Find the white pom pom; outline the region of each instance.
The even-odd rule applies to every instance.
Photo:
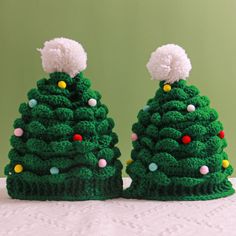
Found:
[[[170,84],[178,81],[181,79],[185,80],[189,75],[189,73],[192,67],[191,68],[191,63],[184,49],[177,45],[172,44],[168,44],[162,46],[158,48],[152,53],[150,58],[147,64],[147,68],[152,77],[152,79],[157,80],[165,81],[166,83],[170,83]]]
[[[65,38],[55,38],[55,39],[48,41],[45,42],[43,48],[39,50],[41,54],[42,64],[44,71],[48,73],[59,72],[64,72],[68,74],[72,77],[73,77],[80,72],[84,70],[87,66],[86,61],[87,63],[87,55],[84,49],[81,44],[73,40]]]
[[[194,105],[191,104],[187,106],[187,111],[190,112],[194,112],[196,109]]]

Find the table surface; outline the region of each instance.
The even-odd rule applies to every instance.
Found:
[[[56,235],[69,236],[116,236],[120,235],[129,236],[203,236],[207,235],[222,236],[236,236],[236,194],[225,198],[207,201],[176,201],[166,202],[129,199],[118,199],[102,201],[80,201],[76,202],[62,201],[47,201],[43,202],[37,201],[26,201],[10,199],[7,194],[5,186],[5,179],[0,179],[0,236],[7,236],[15,235],[22,236],[52,236]],[[127,187],[130,183],[130,178],[124,178],[124,186]],[[236,189],[236,178],[230,179]]]

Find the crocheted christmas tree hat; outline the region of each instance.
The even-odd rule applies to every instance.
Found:
[[[101,96],[98,92],[90,89],[90,82],[81,72],[86,68],[87,54],[79,43],[69,39],[59,38],[45,42],[43,49],[40,49],[43,67],[46,72],[50,73],[50,79],[42,79],[37,82],[37,88],[31,89],[28,93],[29,102],[20,104],[19,111],[22,116],[14,121],[14,134],[11,138],[12,148],[9,153],[10,162],[5,169],[8,193],[13,198],[35,200],[84,200],[95,199],[99,200],[119,197],[122,192],[121,162],[117,159],[120,155],[119,149],[115,146],[118,141],[117,133],[112,132],[114,121],[107,117],[108,109],[100,100]]]
[[[124,197],[131,198],[161,200],[205,200],[223,197],[233,194],[234,190],[227,177],[232,174],[233,169],[228,160],[228,156],[223,150],[227,145],[224,135],[223,127],[218,118],[217,112],[209,106],[210,101],[207,97],[199,95],[199,90],[194,86],[188,86],[185,80],[188,76],[191,69],[191,64],[184,50],[177,45],[169,44],[159,48],[153,52],[149,61],[147,67],[154,80],[160,80],[160,87],[153,98],[148,101],[146,106],[138,112],[138,122],[133,125],[132,130],[133,149],[131,155],[132,159],[127,162],[127,172],[132,179],[132,183],[130,187],[124,191]]]

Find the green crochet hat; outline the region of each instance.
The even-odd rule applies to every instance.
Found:
[[[147,67],[154,80],[160,80],[160,87],[153,98],[149,99],[146,106],[138,112],[138,120],[132,127],[133,135],[132,133],[133,149],[131,154],[132,160],[128,161],[126,170],[132,179],[131,186],[123,192],[124,197],[129,198],[160,200],[206,200],[224,197],[233,194],[234,190],[230,182],[227,177],[232,174],[233,169],[229,162],[228,157],[224,150],[227,145],[226,141],[224,137],[223,125],[218,119],[218,115],[216,111],[209,106],[210,102],[206,96],[201,96],[198,89],[194,86],[188,86],[185,80],[189,75],[191,68],[191,64],[184,50],[177,45],[169,44],[159,48],[153,52],[149,61]]]
[[[118,159],[120,152],[116,145],[118,141],[118,137],[112,130],[114,126],[114,121],[107,117],[108,109],[100,100],[101,96],[98,92],[90,89],[90,82],[81,72],[86,68],[87,54],[79,43],[69,39],[60,38],[45,42],[43,49],[40,49],[44,71],[50,73],[48,79],[44,78],[37,82],[37,88],[31,89],[28,93],[28,102],[21,104],[19,110],[22,116],[14,121],[14,134],[11,138],[12,148],[9,153],[10,163],[4,168],[7,176],[7,187],[8,193],[12,198],[32,200],[86,200],[93,199],[100,200],[118,197],[122,194],[122,179],[121,174],[122,164]]]

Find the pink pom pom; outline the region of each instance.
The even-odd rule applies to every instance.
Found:
[[[132,133],[131,135],[131,139],[132,141],[136,141],[138,139],[138,135],[136,133]]]
[[[107,161],[104,159],[100,159],[98,163],[98,165],[100,168],[104,168],[107,164]]]
[[[22,136],[24,132],[23,129],[19,128],[16,128],[14,131],[14,135],[18,137]]]
[[[202,166],[200,169],[200,173],[203,175],[205,175],[209,173],[209,168],[206,166]]]

